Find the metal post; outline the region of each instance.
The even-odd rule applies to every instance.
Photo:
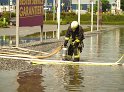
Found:
[[[73,0],[70,0],[70,13],[72,9],[71,10],[72,5],[71,7],[72,1]]]
[[[53,38],[55,38],[55,35],[53,30]]]
[[[97,31],[99,31],[99,21],[100,9],[99,10],[100,6],[100,1],[98,0],[98,4],[96,5],[98,5],[97,12]]]
[[[43,42],[43,25],[41,25],[40,37],[40,42]]]
[[[16,0],[16,47],[20,46],[19,45],[19,0]]]
[[[46,20],[46,16],[47,6],[46,8],[47,4],[47,0],[45,0],[45,22]]]
[[[45,41],[47,38],[47,32],[45,32]]]
[[[9,0],[10,2],[9,1],[9,6],[10,16],[10,20],[11,18],[11,11],[10,6],[11,8],[13,4],[13,0]]]
[[[80,0],[78,0],[78,22],[80,26]]]
[[[58,0],[58,4],[57,11],[57,20],[58,24],[57,29],[57,37],[59,41],[60,37],[60,0]]]
[[[92,7],[90,8],[92,8],[91,11],[91,32],[93,32],[93,0],[91,2]]]
[[[53,22],[55,19],[55,0],[53,0]]]
[[[8,0],[8,6],[9,10],[8,8],[9,14],[9,20],[10,18],[10,0]]]

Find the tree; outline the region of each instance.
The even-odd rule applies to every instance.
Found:
[[[108,0],[101,0],[102,4],[102,11],[105,12],[107,11],[105,10],[110,10],[111,7]],[[97,5],[98,1],[96,1],[96,4],[94,6],[94,11],[97,12],[97,11],[98,3]]]
[[[121,0],[121,8],[124,12],[124,0]]]
[[[102,11],[105,12],[106,10],[110,10],[110,6],[111,7],[108,0],[101,0],[102,2]]]

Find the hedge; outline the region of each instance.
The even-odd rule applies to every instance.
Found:
[[[103,14],[102,16],[102,20],[104,24],[110,24],[110,22],[113,22],[111,24],[124,24],[123,21],[124,23],[124,15],[114,15],[110,14],[106,15],[108,14]],[[67,22],[65,23],[70,23],[71,21],[78,20],[78,15],[77,15],[74,13],[61,13],[61,17],[62,21]],[[91,14],[82,14],[81,17],[81,24],[90,24],[91,18]],[[47,16],[47,21],[52,20],[53,16],[52,17],[53,14],[52,13],[48,13]],[[94,14],[94,22],[97,21],[97,15]]]
[[[103,14],[102,17],[102,24],[115,25],[124,25],[124,15],[114,15],[110,14],[106,15],[108,14]],[[61,14],[61,24],[64,24],[62,25],[67,24],[68,24],[75,20],[78,20],[78,15],[77,15],[73,12],[69,13],[69,12],[64,13],[66,12],[62,13]],[[81,24],[90,24],[91,22],[91,14],[89,13],[85,14],[83,14],[82,13],[81,18],[80,22],[81,20]],[[54,22],[53,19],[53,13],[51,12],[47,12],[46,20],[48,21],[44,21],[44,24],[57,24],[57,23],[56,19]],[[8,19],[5,21],[9,22],[10,13],[8,12],[4,12],[1,16],[0,14],[0,19],[1,23],[0,21],[0,27],[3,27],[4,26],[2,22],[3,17],[4,18]],[[94,24],[96,24],[97,19],[97,15],[94,14]],[[13,13],[12,12],[11,17],[15,17],[16,15],[17,14]],[[45,16],[44,14],[44,18],[45,20]]]

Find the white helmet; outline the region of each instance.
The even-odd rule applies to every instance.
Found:
[[[77,21],[73,21],[71,24],[71,28],[74,29],[76,29],[78,26],[79,25]]]

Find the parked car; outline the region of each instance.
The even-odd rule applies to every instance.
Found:
[[[16,26],[16,18],[14,17],[9,20],[9,24],[12,26]]]

